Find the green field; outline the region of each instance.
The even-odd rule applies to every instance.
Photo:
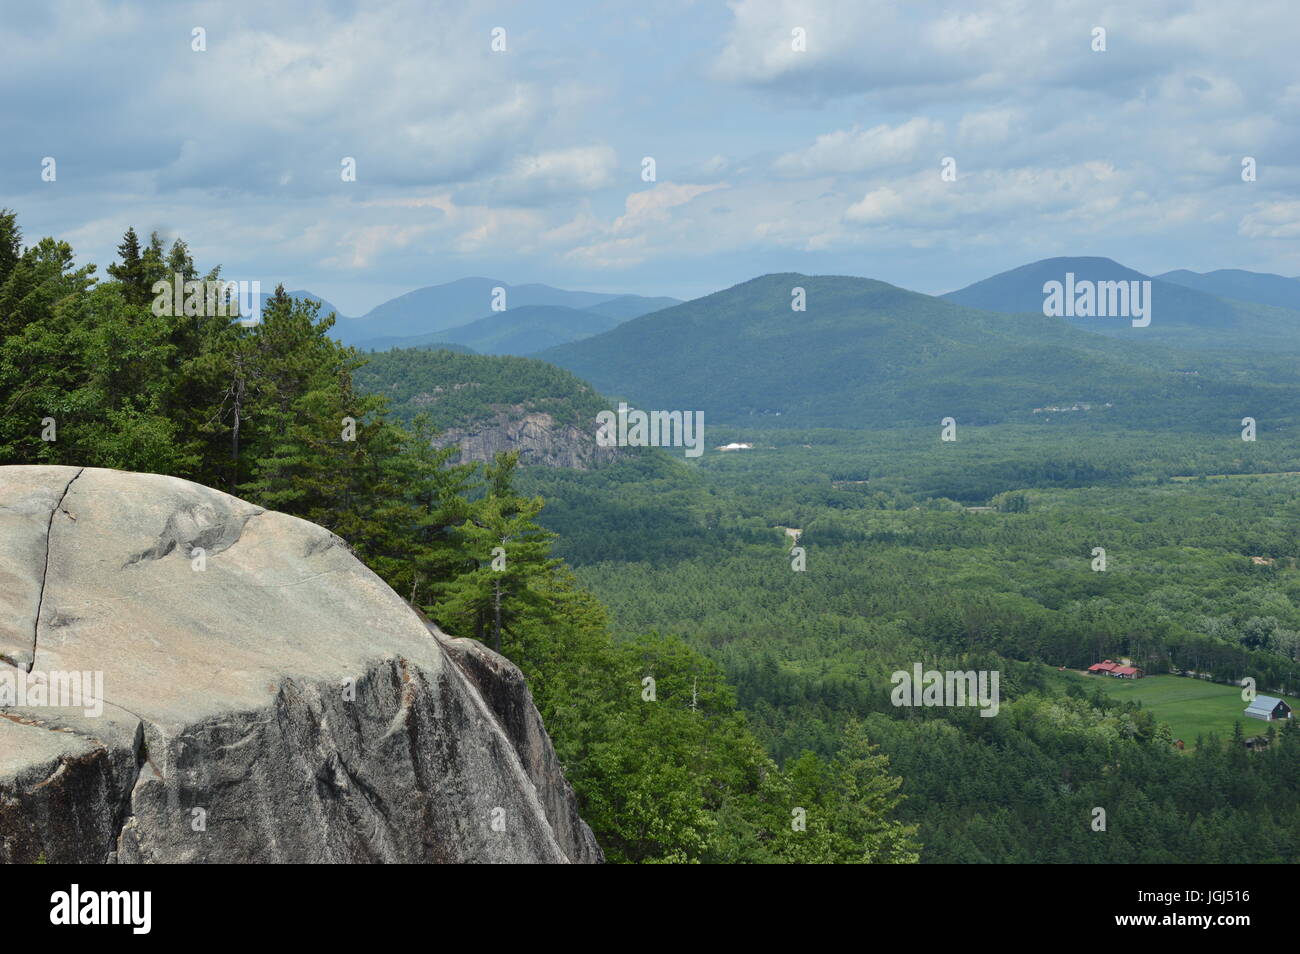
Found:
[[[1083,680],[1100,685],[1107,694],[1119,699],[1138,702],[1159,720],[1169,724],[1176,739],[1181,738],[1189,748],[1193,747],[1198,734],[1205,735],[1215,732],[1226,738],[1232,734],[1234,722],[1240,722],[1245,736],[1265,735],[1269,723],[1246,717],[1243,712],[1247,704],[1241,698],[1241,689],[1192,678],[1167,675],[1150,676],[1139,680],[1123,680],[1105,676],[1078,676]],[[1291,696],[1281,696],[1294,709],[1300,706],[1300,701]]]

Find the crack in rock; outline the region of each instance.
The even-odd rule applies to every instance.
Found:
[[[63,670],[104,672],[101,719],[74,710],[0,712],[0,862],[101,863],[421,863],[452,862],[555,863],[603,860],[598,844],[585,826],[521,674],[493,655],[469,675],[406,602],[324,528],[176,478],[85,468],[58,469],[0,468],[0,495],[23,510],[0,523],[0,617],[1,648],[27,664],[32,611],[37,608],[41,659]],[[220,571],[197,577],[189,571],[188,544],[219,551]]]
[[[79,468],[65,486],[55,506],[51,511],[47,525],[45,557],[37,606],[33,626],[31,661],[25,668],[29,674],[34,667],[47,578],[49,570],[54,517],[56,513],[63,512],[75,521],[75,517],[66,511],[63,505],[72,485],[84,472],[84,468]]]

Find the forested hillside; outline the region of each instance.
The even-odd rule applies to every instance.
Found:
[[[697,300],[637,318],[603,334],[544,352],[538,356],[568,369],[610,396],[626,397],[646,408],[703,410],[708,425],[869,429],[938,422],[947,416],[964,425],[1030,421],[1056,407],[1080,406],[1114,426],[1212,431],[1231,426],[1245,416],[1293,421],[1300,403],[1300,373],[1293,362],[1264,355],[1176,350],[1154,344],[1113,340],[1041,315],[980,311],[869,279],[788,274],[764,276]],[[794,289],[803,289],[806,311],[792,309]]]
[[[220,271],[199,272],[183,240],[166,248],[156,234],[144,243],[129,229],[106,281],[97,281],[95,265],[76,267],[71,246],[49,237],[24,248],[15,215],[5,210],[0,221],[0,465],[50,463],[156,472],[198,481],[327,527],[410,603],[454,636],[475,636],[504,653],[523,669],[586,820],[613,861],[910,862],[918,856],[915,829],[896,820],[898,780],[857,723],[846,723],[836,758],[809,755],[782,769],[760,746],[718,666],[677,639],[646,634],[619,642],[611,638],[604,609],[550,553],[553,538],[536,523],[545,501],[515,491],[515,458],[457,466],[431,447],[432,420],[417,414],[405,427],[381,395],[361,393],[352,382],[365,359],[333,340],[317,303],[275,292],[265,303],[262,324],[246,327],[206,307],[201,315],[156,315],[151,307],[153,282],[179,273],[188,281]],[[574,400],[567,373],[518,359],[479,359],[473,377],[490,398],[528,400],[528,380],[562,400]],[[393,357],[398,394],[433,393],[435,381],[402,377],[401,369],[442,368],[448,389],[465,382],[462,355],[419,353]],[[806,831],[791,827],[795,807],[806,815]],[[450,401],[437,410],[461,414],[465,407]]]
[[[495,408],[511,406],[547,413],[563,424],[589,426],[599,411],[608,407],[608,402],[577,376],[547,363],[522,357],[466,355],[443,349],[400,349],[369,355],[354,373],[358,389],[385,397],[396,417],[409,421],[424,413],[435,428],[443,429],[491,417]]]

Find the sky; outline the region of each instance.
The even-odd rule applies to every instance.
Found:
[[[936,294],[1038,259],[1061,255],[1104,255],[1145,272],[1233,267],[1300,276],[1300,8],[1292,0],[1090,3],[1044,0],[736,2],[331,2],[217,3],[0,0],[0,206],[15,209],[28,242],[53,234],[103,271],[127,226],[187,241],[201,269],[220,263],[225,278],[313,291],[352,316],[413,288],[473,276],[607,292],[697,297],[768,272],[861,275]],[[1245,158],[1254,160],[1254,182],[1242,179]],[[355,160],[355,182],[344,178],[344,159]]]

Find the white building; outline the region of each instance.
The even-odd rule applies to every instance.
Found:
[[[1292,718],[1292,708],[1284,701],[1275,697],[1257,695],[1250,705],[1243,711],[1246,716],[1264,721],[1274,721]]]

